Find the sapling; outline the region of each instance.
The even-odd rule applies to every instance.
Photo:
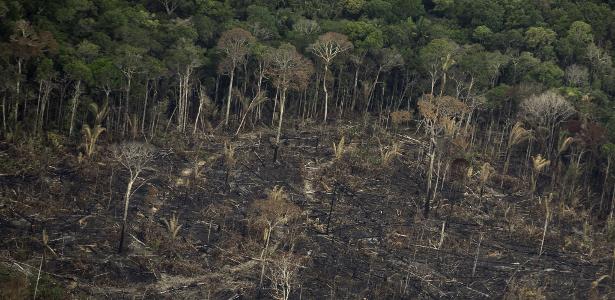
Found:
[[[81,145],[84,148],[86,156],[90,157],[94,154],[95,150],[96,143],[101,134],[107,129],[101,126],[109,111],[108,102],[105,102],[101,108],[95,103],[90,103],[88,108],[95,118],[93,127],[91,127],[87,124],[82,125],[82,129],[83,141]]]

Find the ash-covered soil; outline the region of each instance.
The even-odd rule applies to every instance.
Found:
[[[388,131],[355,123],[324,127],[298,127],[285,133],[277,162],[273,162],[272,133],[268,128],[235,137],[221,133],[209,136],[185,137],[170,134],[153,140],[158,156],[142,175],[130,203],[125,251],[117,252],[128,172],[112,158],[109,143],[100,146],[94,158],[79,160],[69,142],[55,146],[44,138],[12,144],[0,143],[0,287],[8,298],[30,297],[35,288],[39,299],[91,298],[98,299],[234,299],[270,298],[276,295],[269,271],[276,266],[279,253],[290,253],[300,258],[289,299],[424,299],[437,298],[474,299],[491,298],[530,299],[613,298],[611,277],[614,251],[600,221],[592,219],[584,209],[551,200],[543,253],[539,252],[544,230],[547,196],[528,195],[527,179],[512,176],[513,188],[495,173],[481,192],[478,172],[482,163],[491,160],[479,144],[472,155],[470,176],[460,186],[446,174],[446,160],[437,161],[436,193],[428,217],[423,216],[426,195],[427,141],[413,129]],[[262,201],[275,186],[283,187],[289,201],[300,208],[300,216],[292,223],[280,223],[271,235],[270,252],[263,256],[263,230],[253,222],[260,216],[253,209],[255,201]],[[235,148],[235,163],[230,167],[223,154],[225,144]],[[175,215],[181,227],[174,238],[167,225]],[[336,158],[332,145],[345,136],[343,154]],[[387,163],[382,156],[397,143],[398,148]]]

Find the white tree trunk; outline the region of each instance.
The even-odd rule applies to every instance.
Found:
[[[232,86],[234,78],[235,65],[233,68],[230,74],[230,79],[228,88],[228,92],[226,108],[225,123],[225,125],[228,125],[229,120],[230,110],[232,95]]]
[[[74,120],[81,90],[80,89],[81,82],[80,80],[76,82],[75,90],[72,101],[72,105],[70,122],[69,129],[69,136],[72,136],[73,131],[74,127]]]
[[[323,90],[325,94],[324,113],[324,117],[323,122],[325,122],[327,121],[328,103],[328,93],[326,83],[326,77],[328,70],[328,64],[325,63],[324,73],[323,80]]]

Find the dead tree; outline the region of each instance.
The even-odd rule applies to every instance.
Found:
[[[549,158],[556,142],[555,137],[556,130],[561,123],[575,114],[575,109],[563,96],[553,91],[548,91],[542,94],[532,96],[520,103],[520,109],[523,116],[528,122],[537,128],[540,127],[546,128],[549,132],[546,153]]]
[[[444,132],[450,139],[457,135],[462,122],[461,116],[468,111],[467,105],[456,98],[448,96],[438,97],[434,97],[431,95],[427,95],[418,103],[419,111],[423,119],[422,122],[428,135],[430,140],[429,153],[429,165],[427,171],[427,177],[426,196],[424,210],[424,215],[428,217],[430,206],[430,199],[435,190],[432,186],[433,175],[437,149],[437,138]]]
[[[297,276],[302,266],[304,258],[296,254],[283,252],[270,260],[271,261],[268,277],[271,282],[271,291],[272,289],[274,299],[285,300],[289,299],[294,286],[297,284]]]
[[[145,182],[133,189],[133,187],[139,178],[139,176],[148,166],[154,157],[154,149],[148,144],[137,142],[126,142],[114,148],[115,159],[129,172],[129,176],[126,190],[124,198],[124,209],[118,253],[122,252],[124,241],[127,222],[128,210],[131,197],[138,188],[142,186]]]
[[[300,209],[293,203],[288,200],[288,196],[282,187],[275,186],[269,194],[267,199],[263,201],[256,201],[253,206],[254,212],[256,219],[255,223],[263,228],[264,232],[263,237],[265,244],[261,252],[260,257],[262,265],[259,286],[262,286],[263,278],[265,274],[265,264],[268,254],[270,251],[270,244],[273,231],[279,226],[290,222],[298,217],[300,213]]]

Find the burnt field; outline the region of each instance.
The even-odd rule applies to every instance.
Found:
[[[30,298],[35,292],[40,299],[88,298],[101,299],[225,299],[280,298],[301,299],[371,299],[492,298],[525,299],[611,298],[612,292],[613,248],[607,225],[592,217],[588,210],[529,190],[529,183],[516,160],[510,161],[514,176],[499,176],[502,165],[495,164],[491,176],[483,177],[482,164],[502,155],[495,146],[475,144],[463,172],[455,172],[453,162],[443,158],[434,161],[433,193],[427,193],[428,141],[414,129],[384,130],[378,127],[351,123],[325,127],[297,126],[283,135],[276,162],[270,129],[262,129],[236,137],[222,133],[197,137],[165,136],[151,141],[156,157],[138,177],[129,207],[124,250],[118,253],[128,171],[114,160],[110,145],[102,146],[95,157],[82,160],[69,150],[68,141],[53,142],[47,138],[0,145],[0,288],[2,297],[12,299]],[[539,179],[539,189],[550,180],[546,175]],[[425,208],[425,198],[430,198],[428,215]]]

